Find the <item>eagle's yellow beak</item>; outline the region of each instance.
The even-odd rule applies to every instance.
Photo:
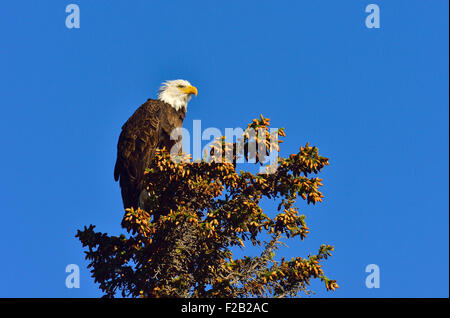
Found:
[[[189,94],[195,94],[196,97],[198,93],[198,92],[197,88],[193,86],[189,86],[181,89],[184,93]]]

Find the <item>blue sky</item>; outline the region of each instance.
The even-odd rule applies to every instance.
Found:
[[[324,180],[324,202],[314,207],[299,203],[300,212],[306,214],[311,233],[304,242],[295,241],[282,251],[286,258],[316,252],[321,243],[335,245],[335,255],[324,263],[324,271],[342,287],[336,293],[327,293],[319,282],[312,285],[318,297],[448,297],[449,249],[449,208],[448,1],[248,1],[105,1],[76,1],[81,10],[80,29],[67,29],[65,8],[71,1],[10,1],[3,3],[0,13],[0,92],[1,96],[0,149],[2,220],[0,227],[2,258],[0,266],[0,297],[99,297],[101,293],[88,272],[81,244],[74,237],[76,230],[92,223],[100,231],[119,235],[122,209],[119,187],[113,179],[117,140],[121,125],[147,98],[154,98],[161,81],[183,77],[199,88],[199,96],[190,102],[184,126],[189,129],[194,119],[200,119],[203,127],[242,127],[260,114],[271,118],[273,127],[285,127],[287,135],[281,154],[288,155],[309,141],[332,163],[321,175]],[[371,2],[380,6],[381,29],[367,29],[365,8]],[[80,289],[65,288],[67,264],[79,264],[81,272]],[[376,263],[380,269],[380,289],[367,289],[365,266]]]

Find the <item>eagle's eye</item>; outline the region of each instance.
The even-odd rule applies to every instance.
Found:
[[[180,88],[184,88],[185,86],[181,84],[180,84],[176,87]]]

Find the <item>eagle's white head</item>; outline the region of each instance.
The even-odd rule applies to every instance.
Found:
[[[183,108],[186,110],[187,108],[187,104],[191,98],[191,95],[195,93],[196,97],[198,92],[196,87],[192,86],[188,81],[180,79],[175,80],[167,81],[163,83],[159,90],[158,99],[169,104],[178,111]]]

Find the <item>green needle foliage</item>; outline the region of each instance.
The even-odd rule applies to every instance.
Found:
[[[304,240],[309,232],[304,215],[300,215],[294,204],[299,197],[309,204],[322,201],[323,195],[319,190],[322,180],[311,176],[320,172],[329,163],[327,158],[318,155],[318,149],[307,144],[296,153],[286,158],[278,157],[278,168],[270,173],[236,172],[236,161],[242,148],[246,159],[267,155],[269,149],[279,150],[280,138],[285,136],[284,129],[275,131],[276,138],[273,142],[273,132],[269,133],[270,120],[261,116],[250,123],[247,128],[261,131],[253,138],[253,142],[264,142],[268,151],[250,154],[251,136],[244,132],[242,145],[224,143],[224,137],[211,147],[216,150],[221,148],[224,155],[233,150],[233,160],[229,162],[213,160],[217,158],[212,150],[209,160],[193,162],[184,154],[174,161],[165,149],[158,150],[146,176],[147,189],[151,199],[146,204],[145,209],[127,209],[121,224],[128,235],[112,236],[94,231],[95,226],[91,225],[77,232],[76,236],[87,249],[86,255],[92,275],[106,297],[114,297],[118,292],[124,297],[297,297],[309,293],[308,286],[313,278],[322,280],[327,290],[335,290],[339,285],[324,275],[321,262],[331,256],[332,246],[321,245],[316,255],[287,259],[275,260],[277,249],[282,242],[297,237]],[[231,249],[236,246],[241,247],[245,252],[246,244],[258,247],[261,251],[259,256],[234,259]],[[260,208],[261,199],[269,198],[280,204],[272,219]],[[256,164],[262,165],[261,160],[256,160]]]

